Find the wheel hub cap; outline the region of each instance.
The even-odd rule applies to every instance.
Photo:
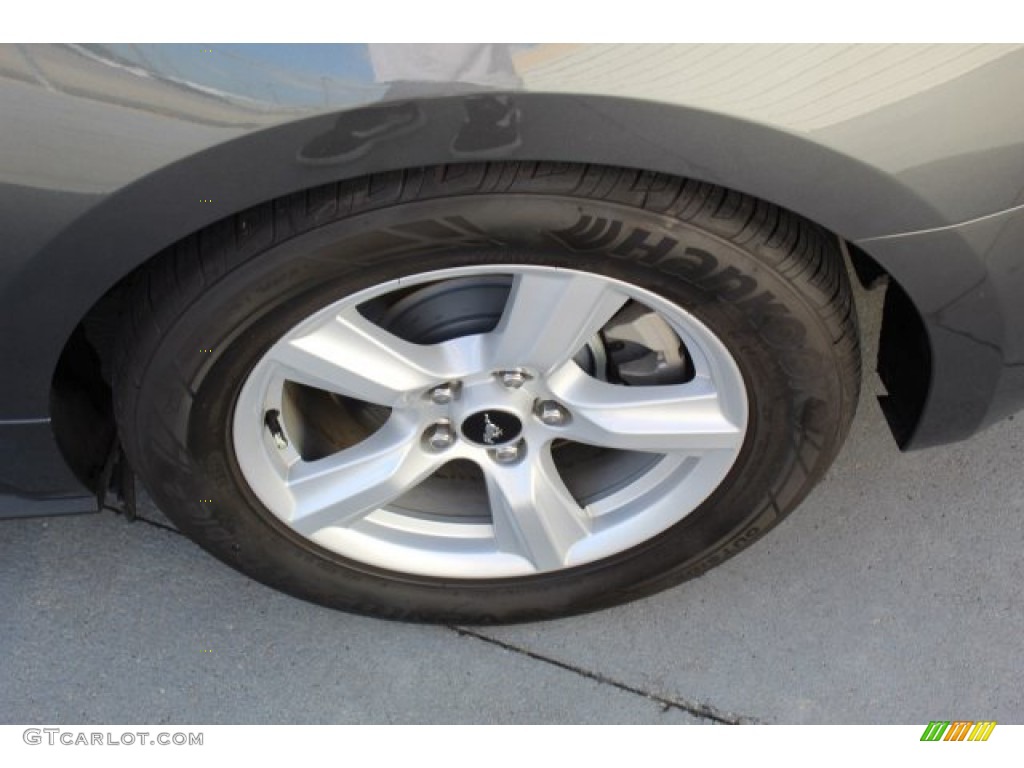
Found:
[[[517,439],[522,432],[522,423],[519,417],[512,413],[500,410],[491,409],[474,413],[464,420],[461,428],[463,436],[473,443],[490,447],[507,444]]]

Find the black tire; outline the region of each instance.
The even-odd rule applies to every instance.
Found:
[[[135,471],[156,502],[183,532],[223,561],[266,584],[323,605],[395,619],[479,623],[539,619],[598,609],[654,592],[701,574],[742,550],[778,523],[822,477],[845,437],[857,403],[860,375],[857,325],[847,274],[834,237],[807,221],[767,203],[704,183],[637,171],[585,166],[522,163],[460,165],[371,176],[298,193],[240,213],[176,244],[132,277],[128,317],[114,363],[115,408],[122,442]],[[508,578],[439,578],[386,569],[329,551],[293,530],[264,507],[242,475],[232,443],[233,408],[249,372],[274,341],[313,312],[353,293],[412,273],[479,264],[553,266],[608,276],[685,308],[725,344],[742,373],[750,408],[745,437],[726,478],[696,509],[666,530],[615,555],[546,573]]]

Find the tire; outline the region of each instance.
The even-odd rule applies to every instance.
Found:
[[[473,164],[379,175],[308,190],[240,213],[173,246],[134,276],[114,370],[116,416],[126,453],[150,495],[183,532],[226,563],[272,587],[326,606],[402,620],[481,623],[547,618],[611,606],[695,577],[745,548],[779,522],[822,477],[845,437],[857,400],[860,374],[856,319],[847,274],[832,235],[773,205],[703,183],[623,169],[543,164]]]

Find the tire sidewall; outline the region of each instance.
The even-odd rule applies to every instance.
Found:
[[[183,530],[220,558],[269,585],[326,605],[405,619],[501,621],[559,615],[620,602],[702,573],[756,540],[797,504],[829,464],[842,438],[843,394],[829,332],[809,298],[770,265],[770,256],[731,244],[702,227],[620,204],[548,195],[477,195],[408,203],[330,223],[276,245],[235,267],[200,292],[164,331],[145,361],[129,407],[134,428],[125,446],[153,496]],[[562,571],[517,579],[455,581],[388,572],[330,553],[295,533],[264,508],[246,484],[233,454],[231,430],[234,403],[250,370],[274,342],[309,315],[346,296],[397,278],[441,269],[498,263],[539,265],[592,272],[640,286],[680,306],[700,320],[726,345],[740,368],[748,394],[749,416],[745,444],[725,481],[696,510],[661,535],[608,559]]]

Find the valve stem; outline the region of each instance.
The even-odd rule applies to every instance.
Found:
[[[280,424],[279,417],[280,413],[276,410],[268,410],[265,416],[265,425],[270,432],[277,448],[283,450],[287,448],[289,444],[287,439]]]

